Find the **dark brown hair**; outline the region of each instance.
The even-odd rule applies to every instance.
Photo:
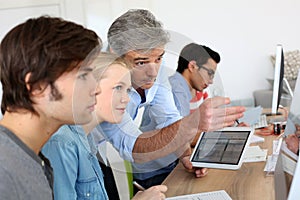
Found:
[[[95,32],[87,29],[80,25],[57,18],[42,16],[43,17],[29,19],[24,23],[18,25],[8,32],[1,43],[0,52],[1,80],[3,88],[3,95],[1,107],[2,113],[7,112],[15,112],[19,109],[25,109],[37,114],[33,107],[33,102],[30,95],[32,90],[36,84],[41,83],[49,84],[51,88],[51,94],[53,99],[58,100],[63,97],[56,88],[54,82],[64,73],[80,67],[83,62],[94,56],[100,51],[102,44],[100,39]],[[25,81],[25,75],[31,73],[30,79],[27,84],[30,86],[30,90],[27,89]]]

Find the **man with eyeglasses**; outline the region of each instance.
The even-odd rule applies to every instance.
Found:
[[[215,72],[217,68],[217,65],[220,61],[220,55],[208,47],[194,43],[190,43],[184,47],[181,51],[178,61],[178,65],[175,74],[169,78],[172,88],[172,90],[176,106],[182,116],[187,116],[197,108],[203,100],[203,99],[207,98],[207,93],[204,93],[203,90],[213,83]],[[189,105],[191,101],[193,104]]]
[[[175,74],[169,78],[170,83],[172,87],[172,91],[174,98],[175,103],[178,110],[182,116],[187,116],[198,108],[201,103],[208,97],[207,93],[203,91],[208,85],[213,83],[215,72],[217,68],[217,65],[220,61],[220,55],[208,47],[194,43],[190,43],[182,49],[178,60],[178,64],[177,69]],[[195,140],[191,143],[193,144],[197,141]]]

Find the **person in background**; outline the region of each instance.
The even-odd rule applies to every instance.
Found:
[[[53,178],[52,169],[48,161],[40,152],[41,148],[58,129],[64,124],[85,124],[92,120],[92,113],[96,101],[95,97],[96,93],[95,86],[96,82],[92,74],[92,67],[88,64],[100,51],[102,43],[96,33],[72,22],[68,22],[61,19],[42,16],[38,18],[32,18],[10,30],[2,40],[0,50],[1,81],[3,88],[3,95],[1,107],[3,117],[0,122],[0,199],[11,200],[22,199],[41,200],[49,200],[53,198],[52,185]]]
[[[42,151],[52,164],[54,172],[54,200],[60,200],[85,199],[104,200],[108,198],[104,185],[103,175],[96,156],[97,150],[93,137],[90,133],[94,129],[96,125],[105,121],[112,123],[117,123],[121,122],[124,113],[129,100],[128,94],[131,89],[130,68],[123,59],[110,54],[101,53],[92,64],[95,69],[93,73],[98,82],[98,89],[99,93],[96,97],[97,101],[93,119],[90,123],[82,126],[76,125],[65,125],[58,130],[45,145]],[[164,192],[166,191],[166,186],[155,186],[145,191],[141,191],[132,199],[161,199],[165,198]]]
[[[202,131],[215,130],[227,126],[232,125],[236,119],[242,117],[245,107],[221,107],[230,103],[229,98],[217,97],[204,102],[196,111],[184,118],[179,113],[174,103],[171,90],[164,85],[169,84],[164,71],[164,67],[160,67],[165,50],[165,46],[169,39],[169,35],[163,28],[162,24],[148,10],[138,9],[128,11],[116,19],[109,28],[108,35],[108,41],[111,51],[124,58],[128,62],[134,66],[131,72],[131,80],[133,88],[130,94],[130,100],[123,118],[120,124],[115,124],[104,122],[95,128],[99,131],[92,131],[94,135],[103,133],[106,140],[110,142],[119,152],[121,157],[132,162],[134,174],[134,179],[146,188],[155,185],[160,184],[165,178],[176,166],[178,157],[182,158],[186,158],[190,155],[189,144],[196,134],[198,130]],[[141,125],[137,126],[133,121],[142,107],[144,107],[144,112]],[[197,177],[205,176],[205,171],[199,169],[195,171]],[[184,166],[190,169],[192,168],[191,164],[188,159],[185,159]],[[96,141],[97,144],[101,141]]]
[[[217,65],[220,61],[220,55],[208,47],[198,44],[194,43],[190,43],[185,46],[181,51],[179,56],[177,68],[175,74],[170,77],[169,79],[172,89],[175,104],[178,110],[182,116],[187,116],[198,108],[204,100],[208,98],[208,94],[204,91],[209,85],[213,83],[214,76],[217,69]],[[192,146],[195,146],[200,133],[199,132],[191,143]]]
[[[285,139],[285,141],[287,145],[288,149],[289,149],[294,153],[298,155],[299,155],[299,144],[300,130],[300,126],[299,124],[295,124],[295,133],[293,134],[289,134]]]
[[[202,104],[204,100],[208,98],[208,93],[204,90],[211,84],[213,84],[213,80],[217,69],[217,65],[221,59],[219,53],[206,46],[194,43],[188,44],[181,50],[178,61],[178,65],[175,74],[170,77],[169,79],[172,89],[175,104],[178,110],[182,116],[186,116],[193,112]],[[195,146],[199,136],[200,132],[199,132],[191,143],[191,147]],[[248,126],[246,123],[242,122],[237,126]]]
[[[190,43],[183,48],[180,53],[177,66],[176,73],[169,78],[170,83],[172,87],[172,91],[174,98],[175,104],[178,110],[182,116],[187,116],[192,112],[199,107],[199,106],[208,96],[207,92],[203,92],[209,85],[213,83],[213,79],[217,68],[217,65],[220,61],[220,55],[208,47],[194,43]]]

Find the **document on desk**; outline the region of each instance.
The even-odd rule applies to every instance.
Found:
[[[250,125],[251,126],[252,126],[256,123],[259,122],[260,115],[262,114],[262,109],[264,109],[260,106],[259,106],[252,108],[248,109],[244,112],[244,116],[238,120],[241,122],[244,122]]]
[[[166,200],[232,200],[232,199],[225,190],[218,190],[220,191],[215,191],[209,192],[199,193],[187,195],[183,195],[174,197],[166,198]]]
[[[250,139],[250,143],[252,144],[253,143],[260,143],[265,141],[266,140],[262,137],[256,135],[252,135]]]
[[[247,162],[257,162],[266,161],[267,155],[268,150],[266,149],[262,149],[258,146],[251,146],[247,147],[244,157],[243,163]]]

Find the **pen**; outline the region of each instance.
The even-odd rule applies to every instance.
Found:
[[[133,181],[133,185],[140,190],[143,191],[146,189],[135,181]]]
[[[282,133],[278,136],[277,137],[276,139],[278,139],[282,137],[283,136],[284,138],[284,132]]]
[[[238,125],[241,123],[236,119],[237,120],[235,120]]]

